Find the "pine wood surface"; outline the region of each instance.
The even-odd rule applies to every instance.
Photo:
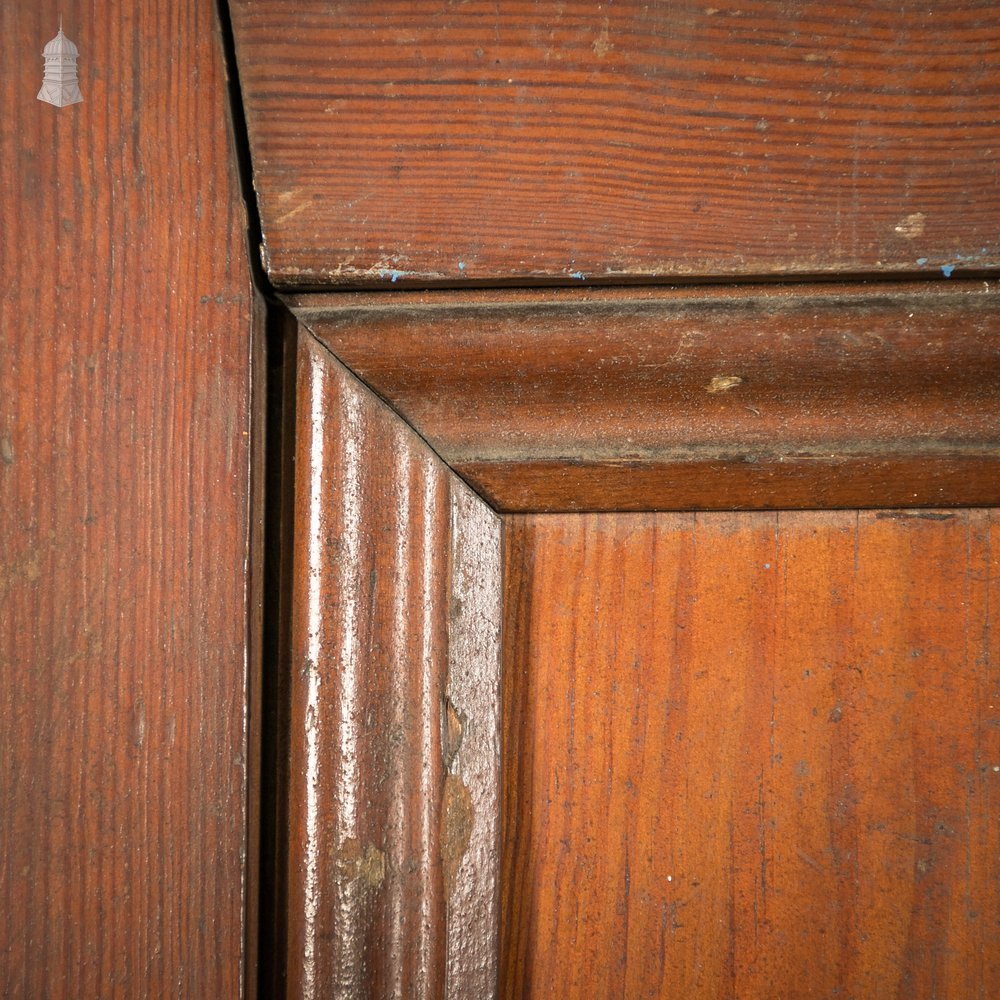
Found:
[[[926,283],[828,284],[720,288],[500,291],[294,296],[288,300],[298,315],[339,358],[411,423],[449,464],[496,507],[506,511],[873,507],[1000,503],[1000,345],[1000,299],[992,282],[958,282],[936,287]]]
[[[454,476],[420,439],[305,331],[299,341],[290,681],[287,813],[287,997],[292,998],[348,997],[479,1000],[496,994],[499,835],[500,520]]]
[[[872,1],[747,0],[737,6],[704,4],[702,0],[585,2],[387,0],[376,5],[358,0],[237,0],[232,5],[265,238],[264,257],[273,281],[285,288],[612,282],[755,276],[972,273],[1000,265],[995,219],[1000,215],[996,149],[1000,143],[1000,15],[993,0],[893,5]]]
[[[245,220],[227,134],[222,54],[211,2],[65,3],[14,1],[0,6],[3,74],[0,78],[0,256],[5,267],[0,322],[0,991],[11,1000],[154,997],[235,998],[250,992],[243,982],[247,872],[249,585],[250,280],[245,251]],[[83,103],[60,109],[35,100],[42,78],[42,48],[57,32],[61,13],[66,34],[78,45]]]
[[[504,808],[501,996],[575,997],[800,998],[820,996],[989,998],[1000,993],[998,866],[1000,855],[1000,684],[997,635],[990,618],[998,598],[998,526],[995,512],[958,511],[512,516],[505,521]]]

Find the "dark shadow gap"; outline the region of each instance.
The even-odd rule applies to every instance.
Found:
[[[278,1000],[285,995],[285,869],[281,859],[287,857],[288,633],[289,625],[292,512],[292,465],[294,442],[295,318],[278,298],[261,262],[262,226],[253,181],[251,155],[231,18],[227,0],[217,0],[216,9],[227,80],[227,105],[235,171],[246,212],[246,238],[253,293],[253,396],[252,489],[250,573],[251,581],[250,648],[256,651],[249,665],[251,699],[248,714],[248,757],[251,767],[248,802],[244,994],[248,1000]]]

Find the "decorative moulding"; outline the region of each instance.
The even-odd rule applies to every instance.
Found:
[[[642,289],[440,291],[296,296],[287,300],[303,323],[334,355],[410,423],[446,463],[496,509],[503,512],[598,510],[803,509],[994,505],[1000,498],[1000,392],[994,374],[1000,365],[1000,297],[995,286],[982,280]]]

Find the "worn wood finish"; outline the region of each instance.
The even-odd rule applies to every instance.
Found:
[[[0,319],[0,992],[8,998],[149,997],[241,997],[247,860],[247,784],[250,280],[245,251],[245,220],[226,130],[225,80],[212,2],[88,3],[15,0],[0,7],[4,70],[0,82],[0,251],[5,267]],[[78,45],[83,103],[60,109],[36,100],[42,72],[41,48],[57,31],[61,12],[66,32]]]
[[[507,519],[505,639],[503,997],[543,997],[609,997],[985,997],[999,994],[1000,832],[996,803],[1000,783],[1000,649],[990,616],[1000,593],[1000,531],[995,513],[974,511],[932,512],[534,516]]]
[[[410,422],[457,472],[501,510],[786,508],[1000,503],[1000,321],[1000,299],[995,286],[978,280],[930,290],[919,284],[690,289],[449,293],[341,296],[305,295],[288,300],[301,318],[338,357]]]
[[[500,552],[499,521],[390,410],[359,383],[305,331],[300,339],[297,405],[292,652],[290,677],[287,904],[287,993],[288,997],[481,998],[494,994],[496,980]]]
[[[941,273],[940,268],[991,269],[1000,264],[1000,194],[995,165],[1000,136],[1000,15],[993,0],[957,0],[945,12],[933,4],[893,6],[875,1],[748,0],[737,7],[706,5],[700,0],[539,3],[528,0],[443,4],[417,0],[383,2],[235,0],[233,8],[271,279],[284,287],[462,284],[581,283],[716,276]]]

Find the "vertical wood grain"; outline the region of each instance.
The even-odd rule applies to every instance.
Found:
[[[299,344],[289,734],[287,916],[287,993],[288,997],[467,998],[490,996],[495,990],[496,922],[500,561],[499,521],[400,419],[352,376],[305,331]]]
[[[1000,789],[1000,682],[997,641],[990,617],[998,596],[998,522],[990,511],[961,512],[535,516],[507,521],[505,642],[503,996],[548,996],[555,981],[562,997],[990,997],[1000,991],[997,796]]]
[[[0,993],[19,1000],[89,997],[237,997],[243,995],[248,791],[247,703],[250,380],[250,279],[245,250],[245,221],[227,135],[224,74],[213,4],[207,0],[108,2],[14,0],[0,6],[0,198],[3,293],[0,297],[0,911]],[[83,104],[58,109],[38,101],[42,47],[58,30],[59,17],[78,48]]]

